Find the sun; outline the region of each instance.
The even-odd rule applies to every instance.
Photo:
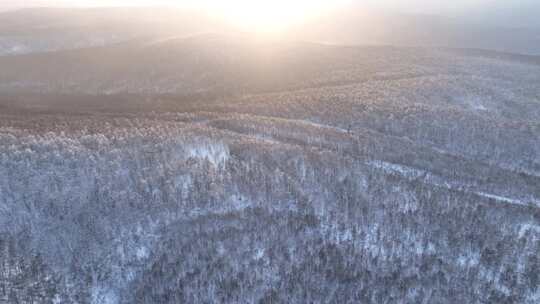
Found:
[[[245,30],[269,32],[273,32],[280,31],[313,15],[322,10],[326,9],[332,1],[312,0],[241,0],[219,1],[208,1],[209,8],[217,9],[229,22],[241,27]]]

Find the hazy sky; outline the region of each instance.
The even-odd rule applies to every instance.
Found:
[[[225,8],[233,11],[242,6],[251,6],[250,11],[255,6],[264,7],[260,10],[273,10],[285,15],[290,14],[298,14],[299,11],[312,9],[323,6],[334,6],[338,3],[354,3],[371,7],[385,9],[401,13],[411,13],[434,14],[452,17],[467,17],[474,21],[497,23],[504,25],[518,25],[522,26],[531,25],[540,26],[540,0],[325,0],[212,0],[0,0],[0,9],[9,9],[22,7],[43,6],[106,6],[173,5],[183,7],[204,6],[221,9]]]
[[[449,14],[469,9],[475,9],[484,5],[488,5],[499,2],[500,3],[510,2],[515,3],[530,0],[427,0],[351,0],[347,2],[355,2],[368,5],[375,7],[389,8],[396,11],[422,13]],[[186,5],[192,5],[203,2],[224,5],[229,1],[224,0],[220,1],[205,0],[201,1],[189,0],[15,0],[0,0],[0,5],[6,8],[10,7],[47,6],[113,6],[136,5],[177,5],[181,6]],[[287,3],[302,2],[327,2],[328,4],[335,3],[335,0],[325,1],[313,1],[291,0]],[[251,0],[250,2],[262,3],[267,2],[274,2],[270,0],[266,1],[262,0]]]

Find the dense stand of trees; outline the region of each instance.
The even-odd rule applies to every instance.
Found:
[[[540,303],[540,123],[539,58],[481,51],[382,47],[346,47],[289,42],[262,42],[243,35],[201,35],[188,38],[138,40],[89,49],[69,41],[44,38],[44,44],[28,35],[36,51],[70,48],[74,50],[0,58],[0,303],[91,303],[96,304],[157,303]],[[97,44],[123,40],[110,36]]]
[[[514,204],[478,193],[500,186],[512,188],[505,179],[494,178],[492,188],[466,188],[440,183],[448,178],[435,161],[429,169],[394,157],[383,143],[377,146],[373,138],[329,127],[269,118],[254,125],[248,115],[217,118],[207,114],[165,114],[144,118],[80,118],[48,117],[41,129],[32,129],[14,119],[0,131],[0,299],[12,303],[307,303],[399,303],[404,302],[537,303],[539,295],[540,212],[536,204]],[[469,174],[457,166],[456,181]],[[508,194],[522,192],[534,196],[525,185]],[[378,165],[391,163],[403,165],[394,170]],[[417,159],[429,157],[419,152]]]

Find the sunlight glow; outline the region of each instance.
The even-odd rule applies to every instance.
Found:
[[[67,6],[90,7],[116,6],[120,7],[129,6],[165,6],[179,8],[189,8],[202,9],[220,18],[225,18],[234,25],[239,26],[244,30],[253,31],[264,31],[273,32],[282,30],[293,24],[300,22],[322,11],[350,2],[352,0],[34,0],[40,3],[46,3],[52,6]]]
[[[313,0],[279,0],[267,1],[245,0],[234,0],[230,1],[208,1],[208,7],[216,9],[221,13],[230,21],[235,24],[250,30],[261,31],[279,31],[293,24],[301,21],[331,6],[329,1]]]

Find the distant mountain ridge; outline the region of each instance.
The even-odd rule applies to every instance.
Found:
[[[202,11],[155,8],[96,8],[88,9],[66,8],[29,8],[19,10],[0,13],[0,55],[13,55],[79,49],[87,47],[103,46],[127,41],[138,38],[151,39],[173,36],[187,36],[217,30],[228,31],[227,25]]]
[[[510,28],[534,28],[540,31],[540,18],[538,18],[540,10],[540,2],[536,0],[521,0],[515,1],[497,0],[493,0],[466,13],[461,17],[471,20],[476,20],[477,23],[483,23],[493,25],[503,25]]]
[[[98,46],[125,41],[139,37],[152,37],[156,40],[174,36],[183,37],[209,32],[232,33],[242,30],[203,10],[185,10],[166,8],[96,8],[90,9],[31,8],[0,13],[0,55],[10,55]],[[316,17],[311,18],[279,35],[295,40],[329,43],[343,45],[382,45],[487,49],[505,52],[535,55],[540,55],[540,29],[530,28],[518,28],[505,24],[494,26],[431,15],[399,14],[375,10],[368,10],[360,6],[351,5],[340,9],[330,10]]]
[[[431,15],[390,13],[385,11],[363,9],[359,6],[354,6],[328,12],[306,22],[294,30],[294,35],[304,37],[308,40],[339,44],[357,45],[362,44],[381,44],[403,46],[415,46],[488,49],[497,51],[535,55],[540,55],[540,29],[532,28],[518,28],[502,24],[496,26],[472,22],[471,19],[453,18]]]

